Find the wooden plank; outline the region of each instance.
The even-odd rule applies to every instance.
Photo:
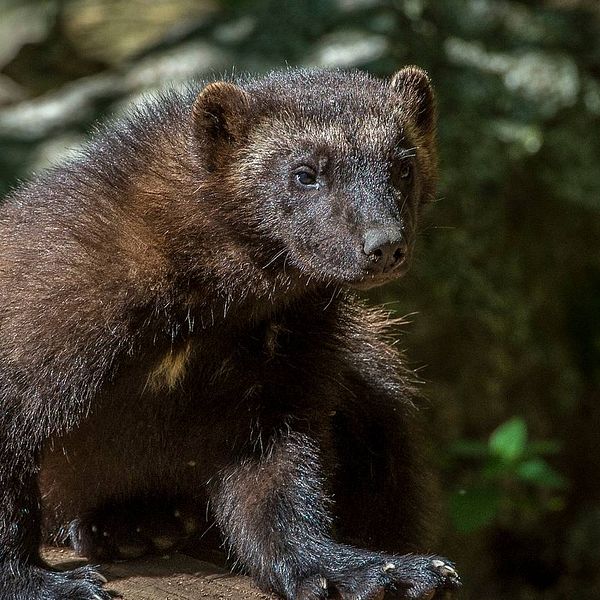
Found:
[[[275,596],[263,593],[256,588],[248,577],[233,575],[223,569],[212,564],[181,554],[175,553],[161,557],[147,557],[143,559],[100,565],[99,570],[110,582],[105,585],[106,589],[116,592],[125,600],[273,600]],[[69,569],[88,563],[85,559],[77,558],[71,550],[63,548],[45,548],[43,555],[49,563],[60,569]]]

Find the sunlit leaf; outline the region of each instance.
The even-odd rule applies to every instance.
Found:
[[[522,480],[545,487],[554,488],[561,488],[566,486],[567,482],[565,478],[551,467],[544,459],[538,457],[527,460],[520,464],[517,469],[517,474]]]
[[[491,435],[489,441],[489,446],[492,453],[508,461],[513,461],[522,456],[525,450],[527,441],[527,427],[525,421],[519,417],[515,417],[499,426]]]

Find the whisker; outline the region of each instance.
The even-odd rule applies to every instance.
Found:
[[[284,248],[273,256],[263,267],[260,267],[264,270],[268,267],[286,252],[286,249]]]
[[[336,286],[330,299],[327,304],[324,308],[323,311],[325,312],[329,307],[332,303],[334,299],[339,293],[341,289],[339,286]]]

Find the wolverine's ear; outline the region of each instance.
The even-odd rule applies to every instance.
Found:
[[[402,109],[407,111],[412,117],[416,125],[425,133],[434,133],[436,122],[436,113],[435,98],[428,74],[423,70],[415,66],[408,66],[395,73],[391,80],[390,85],[393,91],[400,96],[402,103]]]
[[[228,82],[220,81],[209,84],[201,90],[194,102],[192,110],[192,117],[194,132],[199,140],[208,146],[209,153],[224,144],[229,145],[241,140],[247,131],[250,102],[250,95],[236,85]]]

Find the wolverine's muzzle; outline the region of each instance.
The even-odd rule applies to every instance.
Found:
[[[389,273],[401,267],[406,261],[408,253],[408,249],[401,227],[384,227],[380,228],[374,228],[367,230],[364,238],[363,251],[369,261],[368,271],[372,274]]]

